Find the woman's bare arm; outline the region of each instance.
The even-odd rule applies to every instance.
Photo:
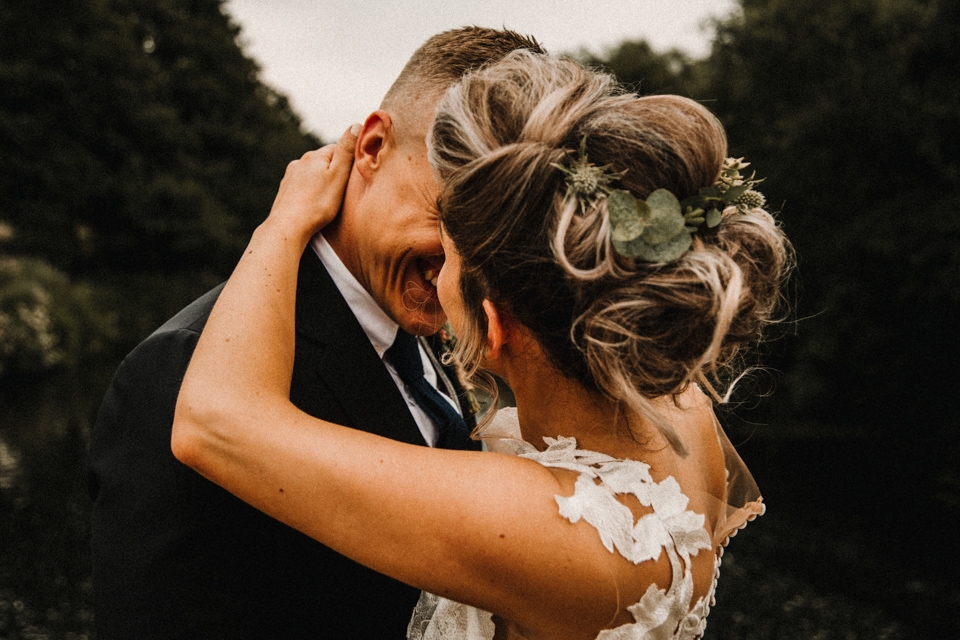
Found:
[[[634,568],[602,549],[595,530],[584,522],[572,525],[558,514],[555,494],[571,495],[574,478],[525,459],[488,453],[445,451],[412,446],[311,418],[289,403],[289,388],[293,365],[295,296],[299,259],[313,233],[337,214],[356,138],[346,133],[337,145],[312,152],[289,167],[268,220],[258,228],[210,316],[184,380],[176,411],[171,447],[180,460],[250,504],[365,565],[413,585],[490,610],[531,630],[556,625],[601,625],[616,613],[618,582]]]

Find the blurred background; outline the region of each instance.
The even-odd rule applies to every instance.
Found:
[[[797,248],[800,265],[790,292],[795,318],[762,349],[767,371],[749,378],[721,419],[764,492],[769,512],[731,542],[707,639],[960,638],[960,565],[949,555],[960,546],[960,418],[957,365],[960,343],[960,4],[954,0],[734,0],[713,5],[703,29],[688,29],[691,46],[664,43],[641,14],[676,10],[676,2],[638,2],[636,25],[603,13],[600,0],[577,3],[626,31],[617,40],[543,41],[555,53],[566,52],[610,70],[636,92],[684,94],[709,106],[727,126],[731,156],[745,156],[766,180],[762,188]],[[228,275],[250,233],[268,211],[286,164],[377,107],[363,104],[348,121],[305,120],[299,111],[311,98],[293,100],[266,75],[253,51],[260,51],[223,0],[0,0],[0,638],[93,638],[85,452],[98,404],[121,357],[170,315]],[[424,30],[408,49],[389,57],[388,84],[414,47],[435,31],[476,21],[464,20]],[[234,0],[238,16],[291,4]],[[537,29],[494,19],[486,23],[538,34]],[[318,58],[319,82],[338,69]]]

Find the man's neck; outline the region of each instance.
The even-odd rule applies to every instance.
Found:
[[[351,241],[349,225],[343,221],[342,212],[334,221],[320,232],[330,247],[336,254],[342,264],[350,273],[368,292],[369,288],[366,284],[360,265],[356,242]]]
[[[391,345],[395,337],[398,325],[380,307],[362,284],[350,271],[325,234],[317,234],[310,243],[311,247],[323,264],[377,352],[381,357],[386,349]]]

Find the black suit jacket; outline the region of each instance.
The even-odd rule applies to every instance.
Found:
[[[170,430],[181,379],[222,285],[191,304],[139,345],[122,363],[102,403],[89,452],[89,486],[94,503],[92,548],[96,630],[99,640],[164,638],[242,639],[403,638],[418,591],[357,564],[250,507],[177,461],[170,452]],[[317,256],[309,248],[301,261],[296,312],[297,338],[291,398],[297,406],[314,416],[409,443],[426,444],[397,387]]]

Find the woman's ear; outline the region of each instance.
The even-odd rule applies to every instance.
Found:
[[[370,180],[383,161],[383,152],[385,145],[392,133],[392,121],[390,116],[386,111],[378,110],[369,115],[363,125],[357,141],[355,152],[354,166],[366,180]]]
[[[488,299],[484,299],[482,304],[487,320],[487,346],[484,357],[488,360],[495,360],[499,358],[508,341],[510,331],[509,320],[507,317],[501,318],[501,314],[492,301]]]

